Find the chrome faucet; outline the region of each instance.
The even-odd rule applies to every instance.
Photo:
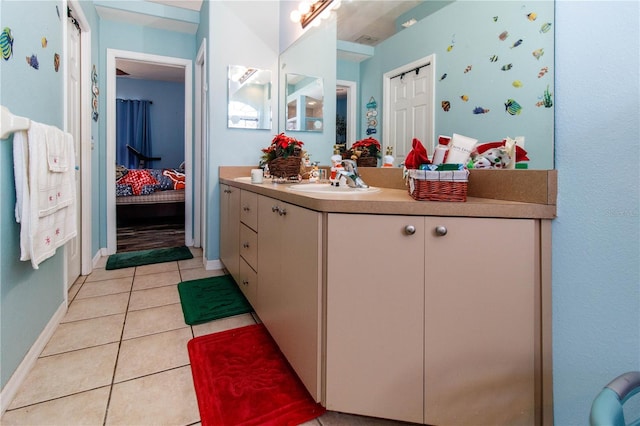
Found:
[[[349,187],[356,188],[369,188],[369,186],[362,180],[358,174],[357,169],[357,164],[354,160],[346,159],[342,160],[343,169],[338,171],[339,175],[345,177],[346,182]]]

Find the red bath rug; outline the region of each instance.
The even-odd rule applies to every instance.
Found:
[[[321,415],[325,412],[325,408],[315,402],[284,357],[262,323],[194,338],[187,343],[202,425],[231,426],[267,425],[271,426],[298,425]]]

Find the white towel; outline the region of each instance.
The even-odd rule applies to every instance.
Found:
[[[34,122],[32,122],[28,132],[17,132],[14,136],[14,166],[17,198],[16,207],[16,220],[21,224],[20,241],[22,261],[30,260],[34,269],[38,269],[38,264],[55,254],[56,249],[77,235],[75,198],[75,176],[73,139],[71,135],[63,133],[57,128]],[[47,136],[60,137],[64,140],[68,170],[53,172],[48,168]]]
[[[70,134],[68,134],[55,127],[49,126],[44,129],[46,133],[46,145],[47,161],[50,172],[58,172],[60,173],[68,171],[69,164],[73,162],[69,157],[69,147],[66,136]]]

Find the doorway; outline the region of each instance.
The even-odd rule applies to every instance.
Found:
[[[357,112],[357,83],[353,81],[341,80],[337,80],[336,85],[337,114],[336,121],[336,144],[345,144],[345,148],[349,149],[352,144],[356,141],[357,129],[356,110]],[[344,123],[344,128],[342,129],[341,123]]]
[[[127,60],[157,66],[164,66],[178,69],[183,73],[184,89],[184,172],[185,178],[184,211],[184,245],[193,246],[193,216],[192,218],[194,196],[199,196],[193,191],[194,172],[192,158],[193,145],[192,138],[192,61],[184,59],[111,49],[107,49],[107,102],[106,118],[107,122],[106,167],[106,175],[116,177],[116,80],[116,65],[119,60]],[[106,189],[107,221],[107,254],[114,254],[117,250],[117,226],[116,189],[115,180],[107,179]]]
[[[435,82],[434,78],[435,60],[435,55],[431,55],[385,73],[383,77],[383,121],[383,152],[391,148],[396,164],[403,164],[407,154],[411,151],[413,138],[420,140],[429,153],[434,151],[434,122]]]

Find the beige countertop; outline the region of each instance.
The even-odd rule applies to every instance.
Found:
[[[555,195],[556,191],[556,171],[511,170],[473,171],[469,179],[467,202],[416,201],[409,194],[402,179],[402,173],[400,169],[359,168],[360,174],[369,185],[380,189],[380,191],[350,195],[300,192],[287,189],[292,185],[314,185],[313,183],[285,184],[272,183],[271,179],[265,179],[262,184],[251,184],[248,179],[252,167],[238,166],[224,166],[219,169],[219,182],[235,187],[278,199],[296,205],[318,211],[332,213],[350,213],[478,217],[553,219],[556,215]],[[496,182],[497,177],[501,180]]]

